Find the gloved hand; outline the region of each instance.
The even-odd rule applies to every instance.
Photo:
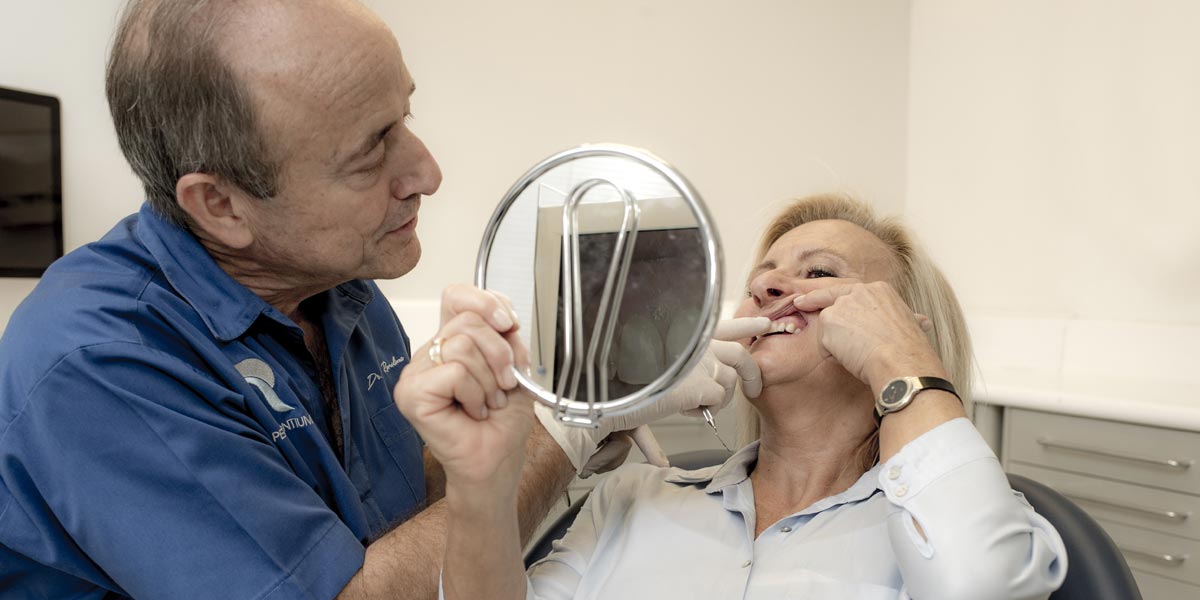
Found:
[[[673,387],[639,410],[602,420],[599,428],[592,429],[569,426],[556,419],[552,408],[540,403],[535,408],[535,415],[564,451],[579,475],[604,472],[603,466],[589,464],[598,447],[613,432],[628,431],[676,413],[699,417],[705,407],[714,413],[728,405],[740,380],[746,397],[757,397],[762,387],[760,371],[746,349],[736,341],[767,332],[771,322],[765,317],[729,319],[719,323],[707,350],[695,368]],[[614,452],[606,452],[597,456],[610,468],[618,466],[625,457]]]

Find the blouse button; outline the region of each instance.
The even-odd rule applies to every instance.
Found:
[[[905,496],[908,490],[907,485],[901,484],[895,488],[894,492],[896,496],[901,497]]]
[[[792,530],[792,528],[788,526],[784,526],[779,530],[783,533],[790,533]]]
[[[752,562],[752,560],[747,560],[742,564],[742,568],[746,568],[751,566]]]
[[[888,477],[890,480],[894,480],[898,479],[901,473],[901,468],[897,466],[894,466],[889,469],[888,473]]]

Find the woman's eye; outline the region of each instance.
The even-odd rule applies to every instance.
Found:
[[[837,275],[830,270],[820,267],[811,267],[807,273],[807,278],[837,277]]]

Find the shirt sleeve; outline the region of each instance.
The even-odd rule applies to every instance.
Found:
[[[79,349],[64,359],[32,390],[21,413],[0,436],[0,477],[13,498],[0,533],[5,545],[46,564],[68,564],[74,575],[138,598],[328,599],[335,596],[363,564],[364,545],[295,472],[271,441],[270,435],[244,411],[243,397],[177,358],[132,343],[116,342]]]
[[[1061,585],[1066,573],[1067,559],[1064,544],[1053,526],[1033,510],[1020,494],[1012,491],[997,458],[970,422],[963,417],[942,424],[907,444],[880,469],[879,484],[892,506],[888,519],[889,536],[909,596],[924,599],[953,598],[1045,598]]]

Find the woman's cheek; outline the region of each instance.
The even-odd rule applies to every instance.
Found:
[[[757,316],[757,308],[754,302],[753,298],[746,296],[738,306],[734,313],[734,318],[750,317]]]

